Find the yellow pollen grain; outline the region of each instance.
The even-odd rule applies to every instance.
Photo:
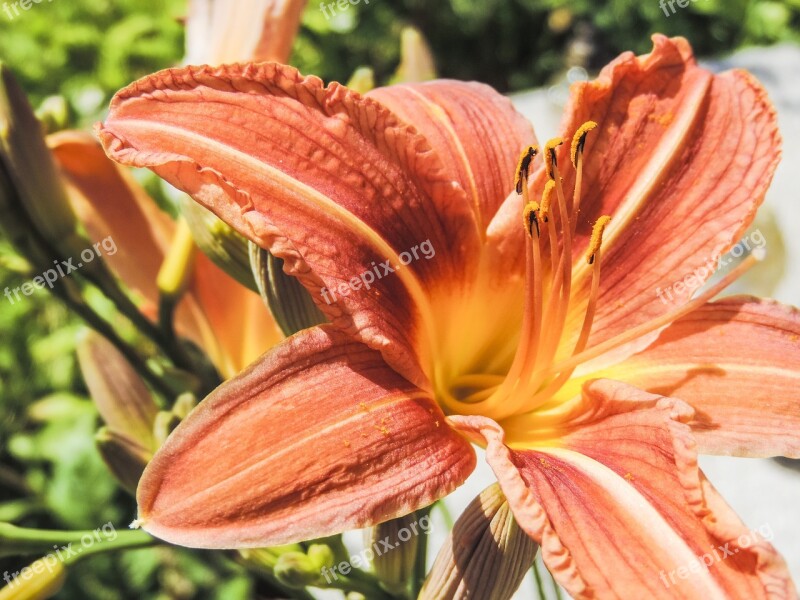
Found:
[[[800,340],[800,336],[796,335],[791,335],[790,337],[789,335],[789,340],[793,342],[796,341]]]
[[[629,472],[625,474],[624,477],[627,481],[632,481],[635,479],[633,475]]]
[[[542,221],[548,222],[550,208],[555,188],[555,181],[551,179],[546,182],[542,197],[540,212],[539,210]]]
[[[548,175],[551,179],[555,179],[555,172],[554,168],[557,166],[557,162],[555,148],[563,144],[563,139],[558,137],[549,140],[545,146],[545,151],[544,158]]]
[[[345,447],[349,448],[351,445],[350,441],[348,440],[344,440],[343,442]]]
[[[360,404],[359,402],[359,407],[361,410],[365,412],[369,412],[369,409],[366,403],[362,402]]]
[[[516,171],[515,189],[517,194],[522,194],[523,186],[529,177],[530,165],[533,159],[538,153],[538,149],[532,146],[528,146],[521,154]]]
[[[595,255],[600,248],[604,230],[610,221],[610,216],[601,216],[594,225],[591,238],[587,253],[587,261],[589,264],[593,264]]]
[[[571,160],[573,165],[577,167],[578,152],[583,152],[583,151],[588,133],[598,126],[596,122],[592,121],[589,121],[585,123],[578,129],[573,137],[571,148]]]
[[[674,118],[674,114],[670,113],[665,114],[657,115],[648,115],[648,120],[655,122],[664,127],[668,126],[673,122]]]
[[[533,237],[533,229],[535,225],[538,234],[538,221],[537,212],[539,209],[539,204],[535,202],[529,202],[525,207],[523,213],[523,225],[530,237]]]

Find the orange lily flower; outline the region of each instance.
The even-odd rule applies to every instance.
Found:
[[[544,561],[557,580],[576,598],[796,598],[784,561],[765,539],[744,541],[748,531],[697,467],[697,451],[746,456],[800,456],[800,316],[795,309],[745,296],[709,302],[740,270],[695,299],[664,303],[656,292],[729,249],[743,234],[767,190],[780,154],[775,114],[760,85],[739,70],[715,76],[697,66],[687,41],[656,36],[651,55],[624,54],[604,69],[596,81],[574,86],[562,127],[574,144],[546,143],[543,164],[526,147],[535,141],[532,129],[507,100],[481,84],[442,81],[377,89],[365,97],[278,64],[190,67],[153,74],[118,93],[99,135],[110,157],[125,164],[150,168],[284,261],[286,271],[302,281],[331,322],[291,337],[205,399],[175,431],[148,466],[138,488],[139,524],[158,538],[193,547],[228,548],[272,545],[327,535],[401,516],[448,494],[472,472],[476,458],[467,438],[483,447],[518,523],[541,547]]]

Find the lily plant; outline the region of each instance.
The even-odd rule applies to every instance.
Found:
[[[767,540],[741,541],[748,530],[698,468],[698,453],[751,457],[800,456],[800,314],[793,308],[747,296],[712,299],[759,259],[757,254],[695,294],[664,301],[658,291],[696,272],[699,285],[713,274],[698,270],[740,240],[766,193],[781,153],[775,113],[760,83],[741,70],[715,75],[698,66],[686,39],[655,36],[651,54],[624,54],[605,67],[595,81],[574,84],[561,127],[563,137],[539,145],[531,126],[505,98],[483,84],[446,81],[383,87],[363,95],[274,62],[173,68],[145,77],[117,93],[98,135],[109,157],[125,165],[150,168],[254,243],[284,261],[284,271],[301,282],[329,322],[292,335],[207,396],[157,451],[138,484],[138,526],[170,543],[199,548],[257,548],[317,538],[402,517],[447,495],[464,482],[477,464],[473,444],[482,447],[517,524],[537,545],[554,578],[575,598],[796,598],[785,562]],[[714,563],[680,574],[712,551]]]

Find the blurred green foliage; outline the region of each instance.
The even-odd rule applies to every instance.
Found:
[[[699,55],[718,55],[748,45],[800,39],[800,0],[697,0],[667,16],[656,0],[437,0],[364,0],[343,10],[328,8],[324,13],[317,0],[310,0],[292,62],[305,72],[345,82],[360,65],[374,68],[378,83],[387,82],[399,63],[399,36],[404,25],[416,25],[431,43],[441,76],[484,81],[505,92],[548,84],[570,67],[579,65],[593,71],[622,51],[648,52],[651,32],[687,36]],[[111,479],[93,445],[98,418],[80,379],[74,355],[76,333],[82,326],[60,303],[41,292],[14,304],[0,298],[0,520],[33,527],[92,529],[109,521],[123,527],[135,513],[135,503]],[[100,117],[113,92],[140,76],[179,63],[183,54],[185,0],[45,0],[9,19],[12,1],[0,0],[0,59],[11,66],[36,106],[51,94],[65,96],[73,122],[84,127]],[[251,596],[250,581],[233,565],[213,565],[185,551],[160,548],[103,556],[76,565],[61,598],[245,598]],[[30,277],[27,265],[0,239],[0,291],[18,286]],[[0,560],[0,571],[20,569],[19,561]]]
[[[373,66],[380,82],[386,82],[398,64],[400,30],[409,23],[420,28],[432,45],[441,76],[484,81],[505,92],[543,85],[570,66],[581,65],[594,70],[624,50],[647,52],[652,32],[687,36],[700,55],[720,54],[749,44],[768,44],[784,40],[800,40],[800,0],[695,0],[667,16],[656,0],[444,0],[362,0],[344,11],[310,0],[292,61],[304,71],[345,82],[358,66]],[[183,53],[182,17],[186,14],[186,0],[45,0],[12,18],[0,4],[0,58],[12,66],[36,105],[48,95],[64,94],[74,115],[96,118],[114,91],[144,74],[179,63]]]

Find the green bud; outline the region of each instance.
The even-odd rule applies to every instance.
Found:
[[[288,587],[295,588],[301,588],[318,583],[322,576],[321,569],[308,555],[301,552],[290,552],[280,555],[274,567],[274,574],[277,580]]]
[[[307,551],[307,555],[320,572],[325,567],[330,567],[335,564],[336,560],[334,552],[331,547],[325,544],[311,544]]]
[[[188,225],[195,242],[202,252],[229,275],[237,281],[254,292],[258,292],[250,265],[248,246],[248,241],[231,227],[211,212],[190,198],[184,195],[181,199],[180,204],[181,211]]]
[[[147,464],[152,458],[153,452],[122,435],[103,427],[98,432],[95,437],[95,442],[99,453],[112,474],[124,488],[130,492],[135,493],[140,478]]]
[[[348,88],[361,94],[365,94],[375,88],[375,84],[374,71],[369,67],[359,67],[353,74],[347,84]]]
[[[251,242],[250,247],[250,261],[254,276],[261,295],[284,334],[288,336],[307,328],[326,322],[326,318],[314,303],[309,293],[296,278],[288,275],[283,271],[283,261]]]
[[[365,548],[370,549],[372,567],[383,587],[392,594],[403,594],[414,574],[414,570],[420,543],[426,543],[430,525],[430,516],[419,518],[415,512],[405,516],[385,522],[368,529],[365,533]]]
[[[52,597],[60,591],[63,586],[66,576],[66,569],[64,563],[52,554],[38,560],[23,569],[11,579],[10,583],[0,590],[0,600],[44,600]]]
[[[419,595],[419,600],[439,600],[461,598],[473,600],[510,600],[533,563],[538,546],[517,524],[499,485],[494,484],[482,492],[465,510],[456,523],[439,553]]]
[[[77,349],[79,365],[90,394],[98,410],[110,433],[128,440],[144,450],[154,451],[158,448],[153,431],[158,408],[142,379],[113,344],[94,331],[86,331],[79,342]]]
[[[0,162],[4,165],[6,182],[14,191],[22,209],[35,228],[63,257],[76,256],[87,247],[88,242],[78,233],[78,221],[73,211],[53,157],[45,141],[41,124],[37,119],[24,93],[8,68],[0,63]]]
[[[69,128],[69,109],[66,101],[63,96],[50,96],[44,100],[36,111],[36,116],[41,123],[45,134],[48,135]]]
[[[193,274],[194,254],[197,249],[189,227],[185,220],[179,218],[171,244],[157,277],[157,284],[161,297],[171,303],[176,303],[182,296],[192,279]]]
[[[420,31],[412,27],[405,27],[401,34],[401,61],[395,74],[392,79],[392,83],[408,83],[429,81],[436,78],[436,70],[432,52],[426,40]]]

